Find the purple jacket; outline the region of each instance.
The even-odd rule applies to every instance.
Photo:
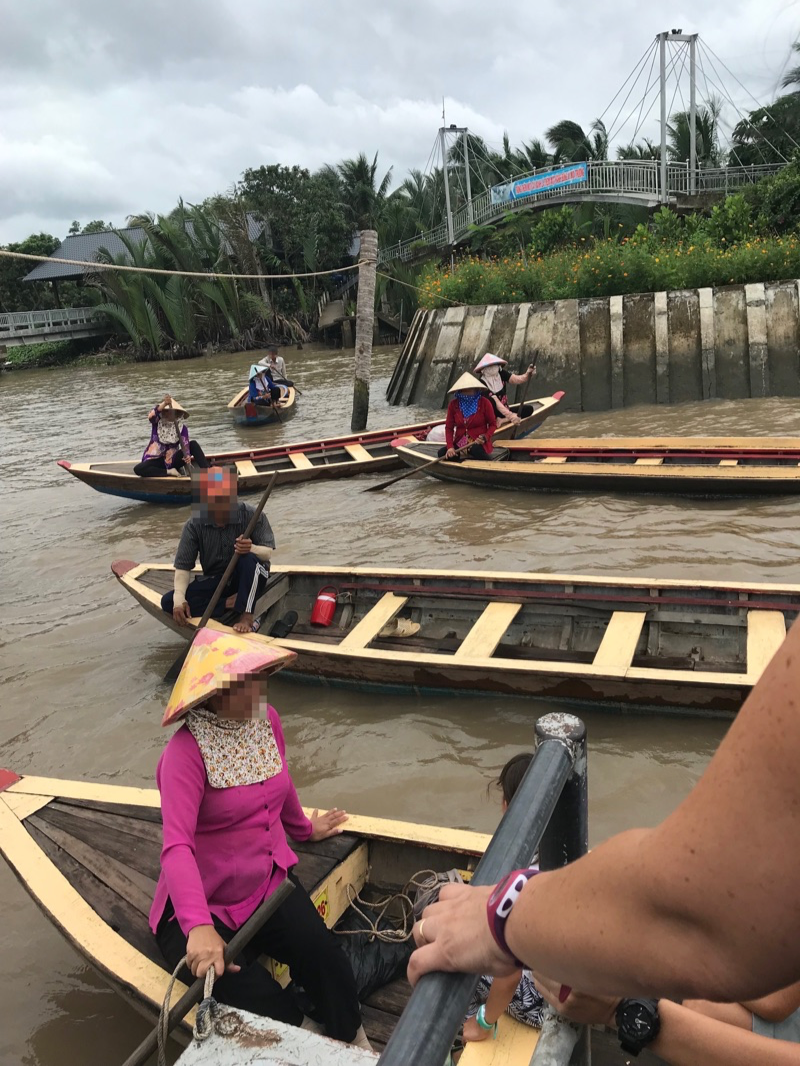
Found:
[[[158,425],[161,418],[161,413],[155,406],[150,412],[148,417],[151,424],[151,439],[142,456],[142,461],[154,458],[163,457],[167,468],[174,468],[181,459],[187,459],[190,455],[188,429],[185,422],[180,431],[180,444],[166,444],[160,441],[158,434]]]

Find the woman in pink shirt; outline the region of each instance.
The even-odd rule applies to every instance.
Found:
[[[353,973],[336,937],[326,927],[310,899],[291,872],[298,859],[287,841],[287,832],[297,841],[320,841],[342,832],[346,812],[336,809],[308,818],[303,811],[286,764],[284,739],[278,713],[266,702],[266,678],[296,656],[248,636],[233,635],[207,629],[198,632],[167,706],[162,725],[184,719],[160,757],[156,778],[161,797],[163,832],[160,875],[149,921],[163,955],[173,970],[184,956],[193,976],[203,976],[212,964],[220,976],[213,993],[223,1003],[299,1026],[314,1027],[305,1017],[291,989],[283,989],[257,960],[262,953],[289,965],[292,977],[314,1003],[312,1018],[333,1038],[367,1047]],[[224,943],[287,877],[295,881],[295,890],[224,974]]]

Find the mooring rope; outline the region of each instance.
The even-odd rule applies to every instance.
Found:
[[[440,294],[434,294],[429,292],[414,284],[402,280],[378,270],[376,274],[392,281],[421,293],[427,296],[432,296],[436,299],[445,301],[456,306],[469,306],[462,301],[457,301]]]
[[[359,270],[359,263],[324,271],[301,273],[269,274],[239,274],[223,272],[196,272],[148,267],[103,263],[95,261],[77,260],[43,256],[0,249],[0,256],[21,259],[35,262],[79,266],[87,270],[105,270],[211,279],[262,280],[288,280],[294,278],[317,277]]]
[[[336,935],[345,936],[366,935],[371,942],[376,940],[386,943],[402,943],[410,939],[415,918],[415,903],[410,894],[411,888],[429,892],[439,883],[439,874],[432,870],[419,871],[407,882],[402,891],[371,901],[364,900],[351,883],[345,886],[349,905],[366,923],[366,929],[333,929]],[[391,907],[399,901],[401,912],[400,917],[392,917],[387,914]],[[397,923],[387,928],[380,929],[380,923],[384,920]],[[371,918],[362,907],[377,913],[375,919]]]
[[[214,983],[216,978],[215,969],[211,964],[205,975],[203,999],[197,1007],[193,1032],[194,1037],[198,1042],[207,1039],[214,1031],[216,1018],[219,1008],[212,995]],[[170,1003],[174,986],[180,971],[187,963],[188,956],[184,956],[177,965],[171,975],[160,1010],[157,1031],[158,1055],[158,1066],[167,1066],[166,1049],[169,1036],[169,1025]]]

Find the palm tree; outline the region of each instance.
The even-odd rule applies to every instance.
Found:
[[[617,148],[617,158],[620,160],[657,160],[661,158],[660,146],[655,144],[647,138],[643,141],[635,144],[632,142],[625,146],[621,146]]]
[[[800,93],[800,65],[796,65],[788,70],[781,81],[781,87],[786,88],[791,88],[793,93]],[[792,45],[792,51],[800,55],[800,42],[797,42]]]
[[[363,152],[353,159],[344,160],[334,168],[339,180],[342,205],[355,230],[377,229],[386,201],[391,181],[392,167],[378,182],[378,152],[371,163]]]
[[[707,107],[699,107],[696,112],[696,146],[698,163],[716,167],[722,163],[718,128],[722,105],[720,99],[711,96]],[[668,147],[668,154],[673,161],[682,162],[690,158],[690,136],[691,130],[690,115],[689,111],[681,111],[672,115],[670,122],[667,127]]]
[[[556,157],[555,162],[576,162],[586,160],[604,160],[608,158],[609,140],[607,129],[601,119],[597,119],[592,123],[588,135],[579,124],[566,118],[546,131],[545,136],[548,143],[554,151]]]

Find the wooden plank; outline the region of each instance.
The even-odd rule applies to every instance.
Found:
[[[547,456],[538,460],[534,460],[541,464],[563,464],[567,463],[567,456]]]
[[[350,457],[358,462],[364,462],[371,461],[372,457],[368,451],[359,443],[345,445],[345,450]]]
[[[35,813],[50,802],[53,797],[28,795],[22,794],[15,794],[9,791],[4,797],[9,807],[21,821]]]
[[[115,984],[133,992],[134,996],[157,1010],[163,998],[169,979],[165,970],[134,947],[98,915],[42,849],[0,796],[0,850],[38,904],[80,953],[90,961]],[[173,994],[179,998],[186,990],[186,986],[178,981]],[[188,1026],[194,1022],[194,1009],[187,1018]]]
[[[364,1003],[376,1009],[400,1017],[411,995],[412,989],[406,977],[399,977],[378,989],[365,999]]]
[[[658,466],[662,464],[664,460],[663,457],[647,457],[645,458],[640,458],[635,460],[635,465],[640,466]]]
[[[785,618],[782,612],[753,609],[748,612],[747,619],[747,674],[753,684],[758,680],[786,637],[786,627]]]
[[[612,615],[592,664],[596,668],[610,668],[627,670],[631,665],[646,617],[646,612],[615,611]]]
[[[298,452],[290,452],[288,457],[293,465],[296,469],[313,469],[314,466],[304,453]]]
[[[505,441],[503,446],[515,450],[533,447],[560,451],[567,450],[636,450],[667,449],[685,451],[691,450],[732,449],[743,451],[775,451],[800,450],[800,436],[787,437],[667,437],[542,438],[537,435],[535,443],[530,440]]]
[[[720,461],[719,466],[724,467],[728,467],[737,466],[740,460],[734,459],[724,459]]]
[[[96,849],[90,844],[38,817],[32,817],[29,824],[38,831],[137,911],[146,919],[151,907],[157,881],[130,866]]]
[[[160,807],[160,798],[157,790],[115,785],[107,785],[88,782],[39,777],[32,775],[23,777],[20,781],[9,787],[8,792],[47,796],[59,798],[81,799],[125,803],[137,806]]]
[[[113,831],[140,838],[160,848],[162,843],[162,833],[160,811],[152,812],[158,815],[157,820],[142,819],[105,811],[87,806],[81,806],[55,800],[51,804],[48,810],[62,813],[64,817],[62,824],[66,826],[68,819],[82,823],[98,825]]]
[[[454,654],[455,659],[491,656],[523,605],[517,602],[492,602],[487,605]]]
[[[460,1066],[527,1066],[530,1062],[539,1039],[540,1031],[516,1021],[507,1014],[503,1014],[498,1020],[497,1039],[478,1042],[468,1042],[460,1060]]]
[[[397,596],[392,593],[385,593],[381,598],[341,641],[338,646],[341,650],[363,649],[375,638],[380,631],[402,608],[407,601],[407,596]]]
[[[240,478],[243,477],[258,476],[259,472],[251,460],[240,460],[235,463],[237,473]]]
[[[115,829],[90,821],[76,818],[70,814],[55,810],[52,804],[34,816],[37,825],[41,821],[72,834],[94,849],[113,859],[135,867],[156,881],[160,873],[160,859],[161,845],[160,840],[147,840],[123,831],[121,826]]]

